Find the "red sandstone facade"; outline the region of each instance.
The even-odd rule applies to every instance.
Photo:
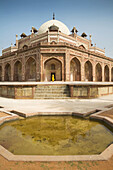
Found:
[[[113,81],[113,59],[109,58],[105,56],[105,51],[96,47],[97,46],[92,46],[91,35],[88,41],[88,39],[84,37],[77,35],[76,30],[71,32],[72,34],[65,33],[65,27],[63,28],[64,30],[60,29],[60,25],[56,22],[58,20],[51,20],[49,25],[48,30],[45,30],[40,27],[42,29],[40,34],[36,33],[36,29],[32,28],[32,32],[31,35],[27,36],[23,34],[21,39],[18,40],[18,38],[16,35],[16,45],[3,50],[2,51],[2,56],[0,56],[0,81],[50,81],[53,73],[56,81],[95,81],[109,81],[109,82]],[[64,23],[59,23],[62,24]]]

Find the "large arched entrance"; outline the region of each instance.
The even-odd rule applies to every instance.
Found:
[[[106,65],[104,69],[104,79],[105,81],[109,81],[109,67]]]
[[[111,80],[113,83],[113,68],[112,66],[111,73]]]
[[[62,81],[62,65],[61,61],[60,61],[57,59],[53,58],[48,60],[44,63],[44,80],[47,81],[51,81],[52,79],[52,75],[54,75],[55,81]]]
[[[85,81],[93,81],[92,67],[92,65],[90,61],[87,61],[85,64]]]
[[[2,81],[2,67],[0,65],[0,81]]]
[[[20,61],[17,61],[14,66],[14,81],[22,81],[22,65]]]
[[[26,63],[25,70],[25,80],[28,81],[35,81],[36,79],[36,63],[35,59],[33,59],[32,57],[28,59]]]
[[[5,67],[5,73],[4,80],[7,81],[11,81],[11,67],[9,63],[7,63]]]
[[[102,81],[102,68],[100,64],[98,63],[95,68],[95,77],[96,75],[95,80],[98,81]]]
[[[81,66],[80,61],[76,58],[75,58],[71,60],[70,65],[70,81],[80,81],[81,79]]]

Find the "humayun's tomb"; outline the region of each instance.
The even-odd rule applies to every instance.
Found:
[[[54,14],[53,19],[48,21],[41,25],[39,29],[32,27],[30,36],[23,33],[20,35],[22,39],[18,39],[18,35],[16,35],[16,41],[15,45],[8,48],[2,50],[2,56],[0,56],[0,79],[1,83],[10,82],[17,82],[33,82],[47,82],[51,82],[53,74],[56,82],[90,82],[88,81],[97,82],[113,82],[113,59],[105,56],[105,49],[103,50],[92,44],[91,35],[89,35],[89,39],[85,38],[88,37],[84,31],[81,36],[77,34],[77,30],[74,26],[71,33],[65,24],[55,19]],[[1,92],[2,94],[3,84],[1,84]],[[8,94],[8,88],[6,91]],[[113,91],[111,89],[111,94]],[[6,96],[11,96],[7,94]],[[70,91],[72,92],[72,88]]]

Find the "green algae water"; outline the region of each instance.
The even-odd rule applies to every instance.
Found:
[[[100,153],[113,142],[113,132],[111,131],[106,127],[98,122],[78,118],[69,116],[39,116],[35,117],[19,120],[8,122],[0,126],[0,144],[11,152],[16,155],[81,155],[98,154]]]

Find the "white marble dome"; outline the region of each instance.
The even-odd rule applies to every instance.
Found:
[[[53,25],[57,26],[59,28],[59,32],[60,31],[65,34],[69,35],[70,33],[70,32],[67,26],[61,22],[57,20],[50,20],[48,21],[41,25],[41,26],[38,31],[38,34],[41,34],[47,32],[49,27]]]

